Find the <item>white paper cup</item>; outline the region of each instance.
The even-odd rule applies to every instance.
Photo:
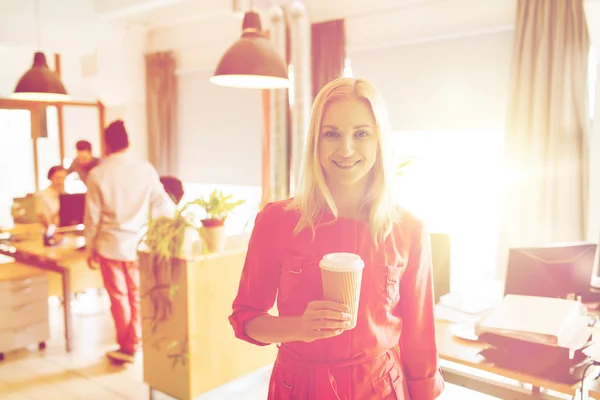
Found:
[[[359,255],[351,253],[331,253],[326,255],[321,259],[320,264],[324,299],[345,304],[350,308],[349,313],[352,317],[350,324],[350,329],[354,328],[356,324],[359,304],[361,285],[364,262]]]

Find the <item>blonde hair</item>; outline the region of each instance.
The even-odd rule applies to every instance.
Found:
[[[379,92],[370,82],[360,78],[339,78],[330,82],[321,89],[313,104],[303,163],[294,198],[287,208],[299,211],[300,219],[294,230],[294,235],[306,228],[310,228],[314,236],[316,223],[326,206],[337,219],[338,211],[330,191],[327,186],[318,155],[318,147],[323,116],[329,104],[336,101],[353,98],[362,100],[370,106],[375,120],[378,139],[378,155],[374,165],[369,173],[369,183],[361,209],[368,206],[368,222],[375,245],[381,243],[391,234],[393,226],[398,217],[391,190],[391,182],[393,171],[389,164],[391,158],[388,152],[390,148],[390,130],[387,109]]]

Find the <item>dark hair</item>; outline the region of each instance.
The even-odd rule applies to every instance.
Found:
[[[90,151],[91,153],[92,148],[91,144],[89,141],[83,140],[81,140],[76,143],[76,147],[77,151]]]
[[[161,176],[160,180],[164,188],[167,193],[176,204],[180,202],[184,194],[183,186],[181,181],[177,178],[169,176]]]
[[[51,180],[55,173],[56,173],[62,170],[65,170],[65,168],[59,165],[58,165],[50,168],[47,175],[48,180]]]
[[[111,152],[116,152],[128,148],[129,144],[128,135],[122,120],[117,120],[113,122],[106,128],[104,133],[105,135],[104,139],[107,146]]]

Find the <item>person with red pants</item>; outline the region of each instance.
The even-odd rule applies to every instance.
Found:
[[[419,219],[395,204],[391,186],[395,171],[389,160],[389,130],[386,109],[376,87],[363,79],[339,78],[325,85],[314,101],[302,173],[294,198],[267,204],[257,215],[230,321],[237,337],[257,345],[280,344],[272,372],[268,393],[268,400],[298,399],[309,400],[367,400],[398,399],[429,400],[437,398],[444,389],[436,341],[431,257],[428,231]],[[325,254],[340,252],[358,254],[364,262],[356,326],[350,330],[348,305],[324,300],[319,262]],[[278,316],[268,314],[277,300]]]
[[[99,265],[105,287],[111,302],[111,312],[115,324],[118,349],[107,353],[111,360],[121,362],[133,362],[141,337],[140,295],[139,290],[140,281],[137,248],[146,227],[150,212],[155,216],[174,216],[174,206],[160,181],[158,173],[150,163],[136,159],[129,151],[129,138],[123,122],[119,120],[110,124],[105,130],[104,139],[108,155],[102,163],[90,171],[87,181],[87,189],[84,220],[86,243],[86,247],[89,253],[88,263],[92,269]]]

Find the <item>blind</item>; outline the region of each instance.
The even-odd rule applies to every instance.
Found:
[[[239,185],[261,185],[262,116],[261,94],[259,90],[220,87],[208,81],[213,71],[199,71],[178,76],[178,113],[179,157],[178,168],[180,180],[187,182]]]
[[[513,40],[513,31],[507,31],[466,37],[348,52],[354,76],[366,78],[375,84],[382,93],[388,107],[392,129],[398,131],[495,129],[505,127],[508,87]]]

